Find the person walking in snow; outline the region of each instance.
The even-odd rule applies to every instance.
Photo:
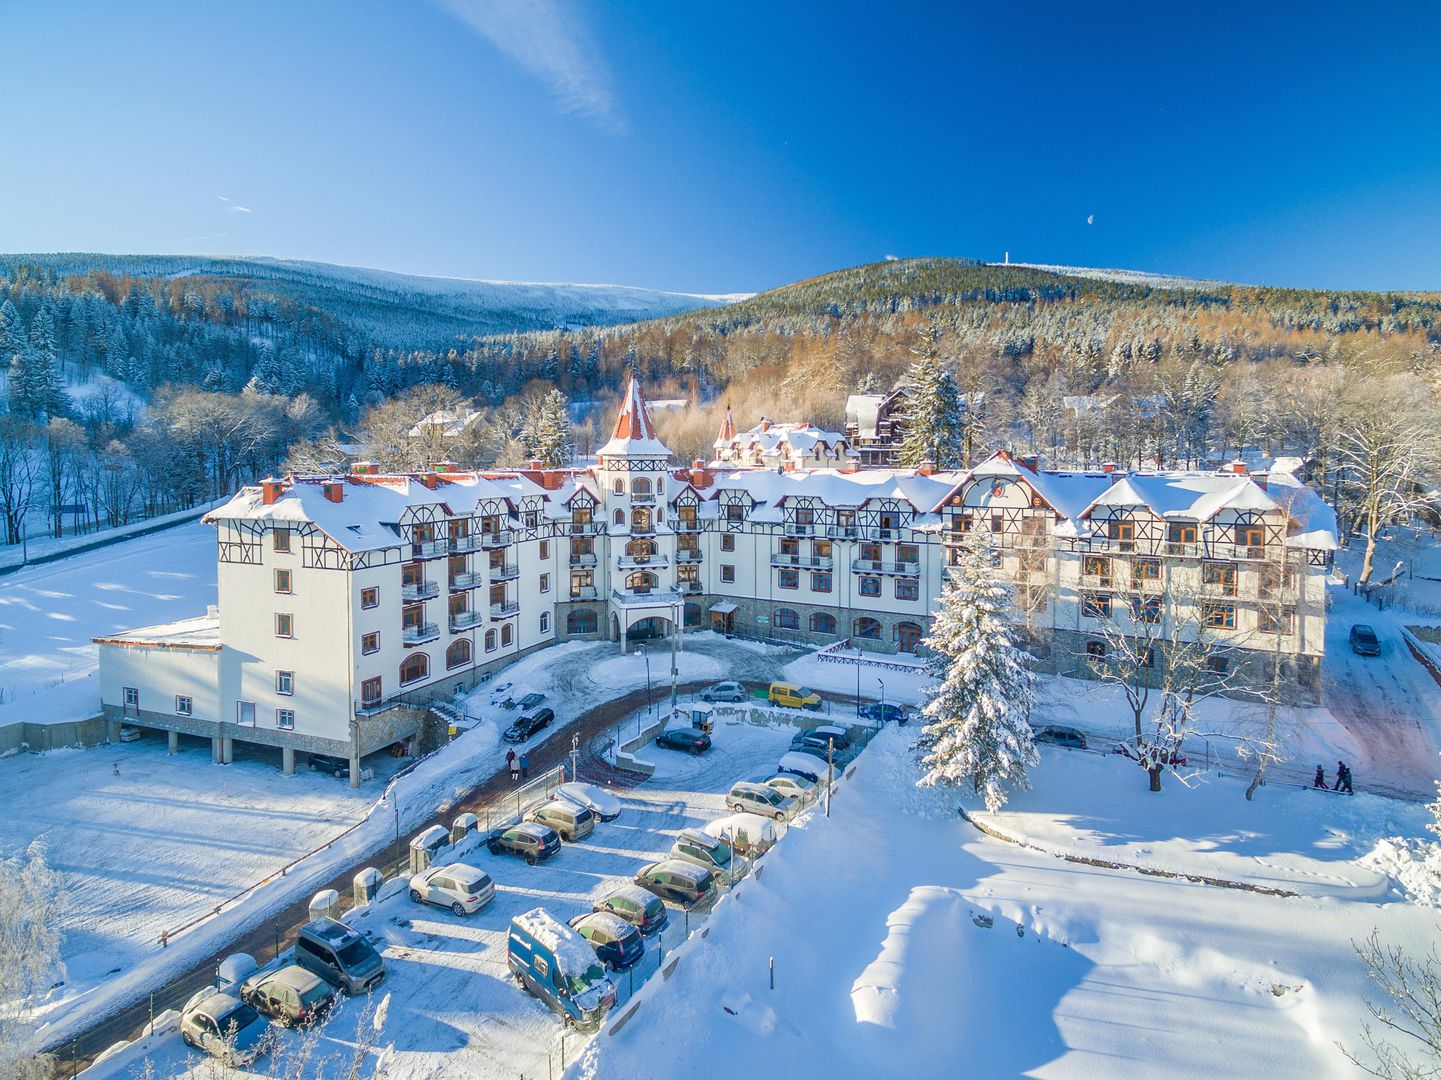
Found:
[[[1323,765],[1318,764],[1316,768],[1313,784],[1313,788],[1324,790],[1330,790],[1325,782],[1324,769]]]
[[[1354,795],[1351,772],[1348,766],[1343,762],[1338,762],[1337,774],[1334,789],[1338,793],[1343,791],[1348,794]]]
[[[516,751],[512,748],[507,751],[506,759],[507,769],[513,769],[515,765],[517,757]]]
[[[520,769],[519,760],[512,755],[509,768],[510,772],[510,776],[512,783],[518,783],[520,776]]]
[[[522,754],[519,758],[519,763],[521,771],[521,775],[522,779],[528,779],[529,760],[527,754]]]

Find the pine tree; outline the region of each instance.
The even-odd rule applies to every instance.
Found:
[[[539,401],[527,416],[522,437],[531,459],[540,461],[544,468],[559,468],[569,466],[574,458],[567,398],[559,390],[552,390]]]
[[[30,418],[41,416],[48,418],[62,416],[68,412],[69,402],[59,370],[55,336],[50,309],[46,306],[41,308],[32,322],[29,335],[30,349],[20,357],[26,374],[24,378],[27,406],[22,414]],[[12,402],[15,393],[12,387]]]
[[[1010,790],[1028,787],[1027,769],[1038,761],[1028,720],[1035,699],[1034,680],[1022,650],[1017,647],[1005,615],[1011,603],[1011,591],[993,569],[984,532],[973,530],[966,537],[957,566],[952,568],[943,587],[941,606],[924,643],[933,653],[932,670],[938,682],[922,712],[927,722],[916,745],[926,772],[918,784],[925,786],[969,784],[991,812],[1002,807]]]
[[[916,468],[929,461],[936,469],[952,469],[962,467],[964,450],[962,434],[963,410],[959,388],[941,359],[939,344],[941,331],[934,321],[919,330],[920,343],[911,350],[917,358],[908,370],[903,384],[907,390],[906,422],[898,459],[901,467]]]

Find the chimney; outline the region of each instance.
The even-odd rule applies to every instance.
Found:
[[[767,418],[763,416],[761,419],[759,427],[760,431],[764,432],[768,432],[771,426],[771,421]]]
[[[706,485],[708,479],[705,470],[705,462],[701,459],[697,458],[692,461],[689,476],[689,482],[693,487],[700,488]]]
[[[920,476],[928,476],[933,475],[936,470],[934,460],[927,458],[921,461],[917,471]]]
[[[1268,487],[1268,474],[1264,472],[1251,474],[1254,481],[1262,491],[1266,491]]]
[[[264,505],[273,505],[285,490],[285,482],[278,478],[270,477],[261,480],[262,501]]]
[[[1246,463],[1242,460],[1235,460],[1230,465],[1231,471],[1237,475],[1245,475],[1247,471]]]
[[[1124,478],[1125,474],[1124,472],[1113,470],[1109,470],[1110,481],[1112,485],[1117,483]]]
[[[541,471],[543,468],[543,462],[538,459],[532,459],[530,462],[530,471]]]
[[[1015,458],[1016,463],[1034,474],[1038,472],[1038,455],[1034,454],[1020,455]]]
[[[333,479],[324,482],[322,486],[323,495],[327,500],[338,504],[343,502],[344,498],[344,481],[337,479]]]
[[[1116,471],[1117,467],[1116,463],[1112,461],[1102,462],[1102,471],[1107,474],[1112,474]]]
[[[375,462],[364,460],[353,461],[350,467],[351,475],[374,475],[377,470]]]
[[[435,490],[439,484],[435,473],[425,472],[416,475],[417,481],[430,490]]]
[[[431,471],[438,473],[446,473],[453,472],[458,468],[457,463],[450,461],[439,461],[431,464]]]

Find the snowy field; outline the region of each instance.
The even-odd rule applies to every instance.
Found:
[[[764,878],[743,884],[665,984],[647,987],[643,1009],[621,1031],[594,1039],[568,1078],[683,1075],[696,1078],[747,1076],[1008,1077],[1354,1076],[1333,1041],[1355,1046],[1369,983],[1349,944],[1378,928],[1384,940],[1423,948],[1436,938],[1437,911],[1402,901],[1356,858],[1387,818],[1380,799],[1290,796],[1245,804],[1240,785],[1228,780],[1146,796],[1139,770],[1118,758],[1045,749],[1036,792],[1016,800],[1004,820],[1014,828],[1041,822],[1043,837],[1059,844],[1164,861],[1235,869],[1249,858],[1252,871],[1310,894],[1287,899],[1079,865],[983,836],[957,817],[954,792],[918,789],[908,745],[913,729],[888,729],[860,756],[856,776],[840,789],[829,820],[812,815],[771,854]],[[770,989],[767,960],[775,959],[775,990]],[[1318,884],[1318,865],[1333,879]]]
[[[559,1076],[564,1029],[557,1015],[539,1001],[521,992],[509,977],[505,961],[505,935],[512,917],[540,905],[562,920],[590,910],[593,901],[632,876],[641,865],[665,856],[676,834],[725,814],[723,795],[736,779],[769,774],[789,742],[791,728],[719,723],[713,750],[701,757],[658,749],[648,752],[657,764],[656,776],[622,797],[623,813],[615,822],[598,824],[595,833],[539,866],[477,850],[465,860],[485,870],[498,884],[497,898],[473,917],[457,917],[441,909],[413,904],[403,893],[385,898],[352,921],[383,940],[388,973],[377,994],[390,997],[378,1043],[389,1048],[384,1074],[393,1080],[445,1077],[503,1078]],[[121,1080],[139,1075],[148,1058],[158,1077],[208,1075],[207,1066],[172,1033],[164,1033],[86,1071],[91,1080]],[[324,1058],[345,1050],[363,1006],[353,1001],[324,1031],[317,1053]],[[668,953],[685,939],[686,915],[673,908],[664,946]],[[648,956],[638,967],[634,986],[642,987],[658,968],[658,942],[647,940]],[[580,1050],[582,1036],[565,1034],[567,1061]],[[629,975],[615,976],[624,1001],[632,991]],[[691,914],[689,927],[698,929],[706,916]],[[255,1071],[262,1074],[269,1064],[262,1060]],[[287,1046],[298,1038],[286,1033]]]
[[[21,570],[0,580],[0,725],[17,722],[44,723],[82,719],[99,713],[98,656],[91,639],[125,630],[204,614],[207,606],[217,601],[215,529],[195,521],[158,534],[66,559]]]

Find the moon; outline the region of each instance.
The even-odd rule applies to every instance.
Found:
[[[1090,225],[1094,224],[1095,218],[1095,214],[1091,214],[1087,216],[1086,223]]]

